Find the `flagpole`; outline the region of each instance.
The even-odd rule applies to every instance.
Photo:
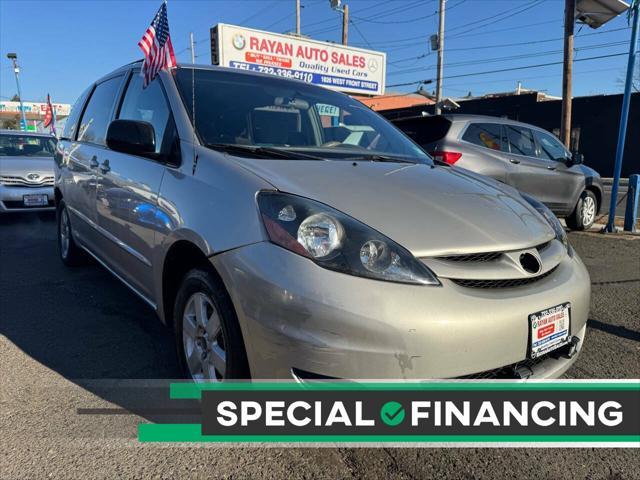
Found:
[[[57,120],[56,109],[54,105],[52,104],[51,104],[53,119],[51,127],[51,133],[55,136],[57,136],[56,127]]]

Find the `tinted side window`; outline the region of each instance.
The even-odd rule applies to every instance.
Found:
[[[536,157],[536,149],[532,131],[530,129],[509,125],[505,125],[506,132],[510,147],[512,153],[527,156]]]
[[[106,130],[110,121],[112,109],[121,81],[122,77],[120,76],[107,80],[96,86],[83,115],[78,131],[78,141],[90,142],[101,145],[105,145]]]
[[[472,123],[467,128],[462,138],[464,140],[473,144],[498,151],[507,151],[505,143],[503,140],[502,128],[500,124],[492,123]]]
[[[160,153],[162,149],[164,136],[166,131],[170,116],[170,110],[159,81],[152,82],[146,89],[142,89],[142,77],[134,73],[130,80],[120,111],[118,118],[123,119],[149,122],[154,126],[155,136],[156,153]]]
[[[71,110],[70,114],[65,121],[65,126],[61,138],[68,140],[74,140],[78,125],[78,121],[87,97],[93,88],[91,87],[84,91],[74,104]]]
[[[413,119],[402,120],[394,122],[400,129],[417,143],[424,147],[428,146],[444,138],[448,133],[452,123],[446,118],[439,116],[432,116]]]
[[[538,143],[538,153],[540,158],[558,161],[563,160],[567,158],[567,153],[564,147],[557,138],[550,134],[542,132],[536,131],[534,133]]]

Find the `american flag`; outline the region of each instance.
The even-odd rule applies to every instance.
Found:
[[[150,25],[144,34],[138,45],[144,53],[145,57],[142,68],[141,73],[144,79],[143,84],[144,89],[156,77],[159,71],[177,66],[170,36],[167,15],[166,0],[161,6]]]
[[[45,116],[43,124],[44,127],[50,127],[52,135],[56,135],[56,129],[55,125],[56,121],[56,117],[55,110],[51,102],[50,96],[48,93],[47,97],[47,101],[46,105]]]

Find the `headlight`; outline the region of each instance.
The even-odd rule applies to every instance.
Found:
[[[564,246],[568,253],[570,249],[567,234],[559,220],[551,210],[538,200],[528,195],[521,193],[521,196],[545,218],[556,234],[556,239],[560,241]]]
[[[434,274],[408,251],[390,239],[360,222],[324,204],[290,194],[264,191],[257,194],[258,205],[268,236],[272,242],[293,252],[309,258],[321,267],[352,275],[379,280],[420,285],[441,285]]]

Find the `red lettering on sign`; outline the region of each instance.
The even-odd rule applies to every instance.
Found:
[[[285,43],[275,40],[261,39],[252,36],[249,40],[249,46],[251,50],[256,50],[261,52],[277,54],[282,55],[293,56],[293,47],[291,44]]]
[[[359,68],[364,68],[365,64],[365,59],[363,56],[344,53],[332,52],[332,62],[336,64],[341,65]]]
[[[326,50],[315,47],[301,45],[297,47],[296,53],[296,57],[302,59],[313,61],[319,61],[326,62],[328,59],[328,53]]]

